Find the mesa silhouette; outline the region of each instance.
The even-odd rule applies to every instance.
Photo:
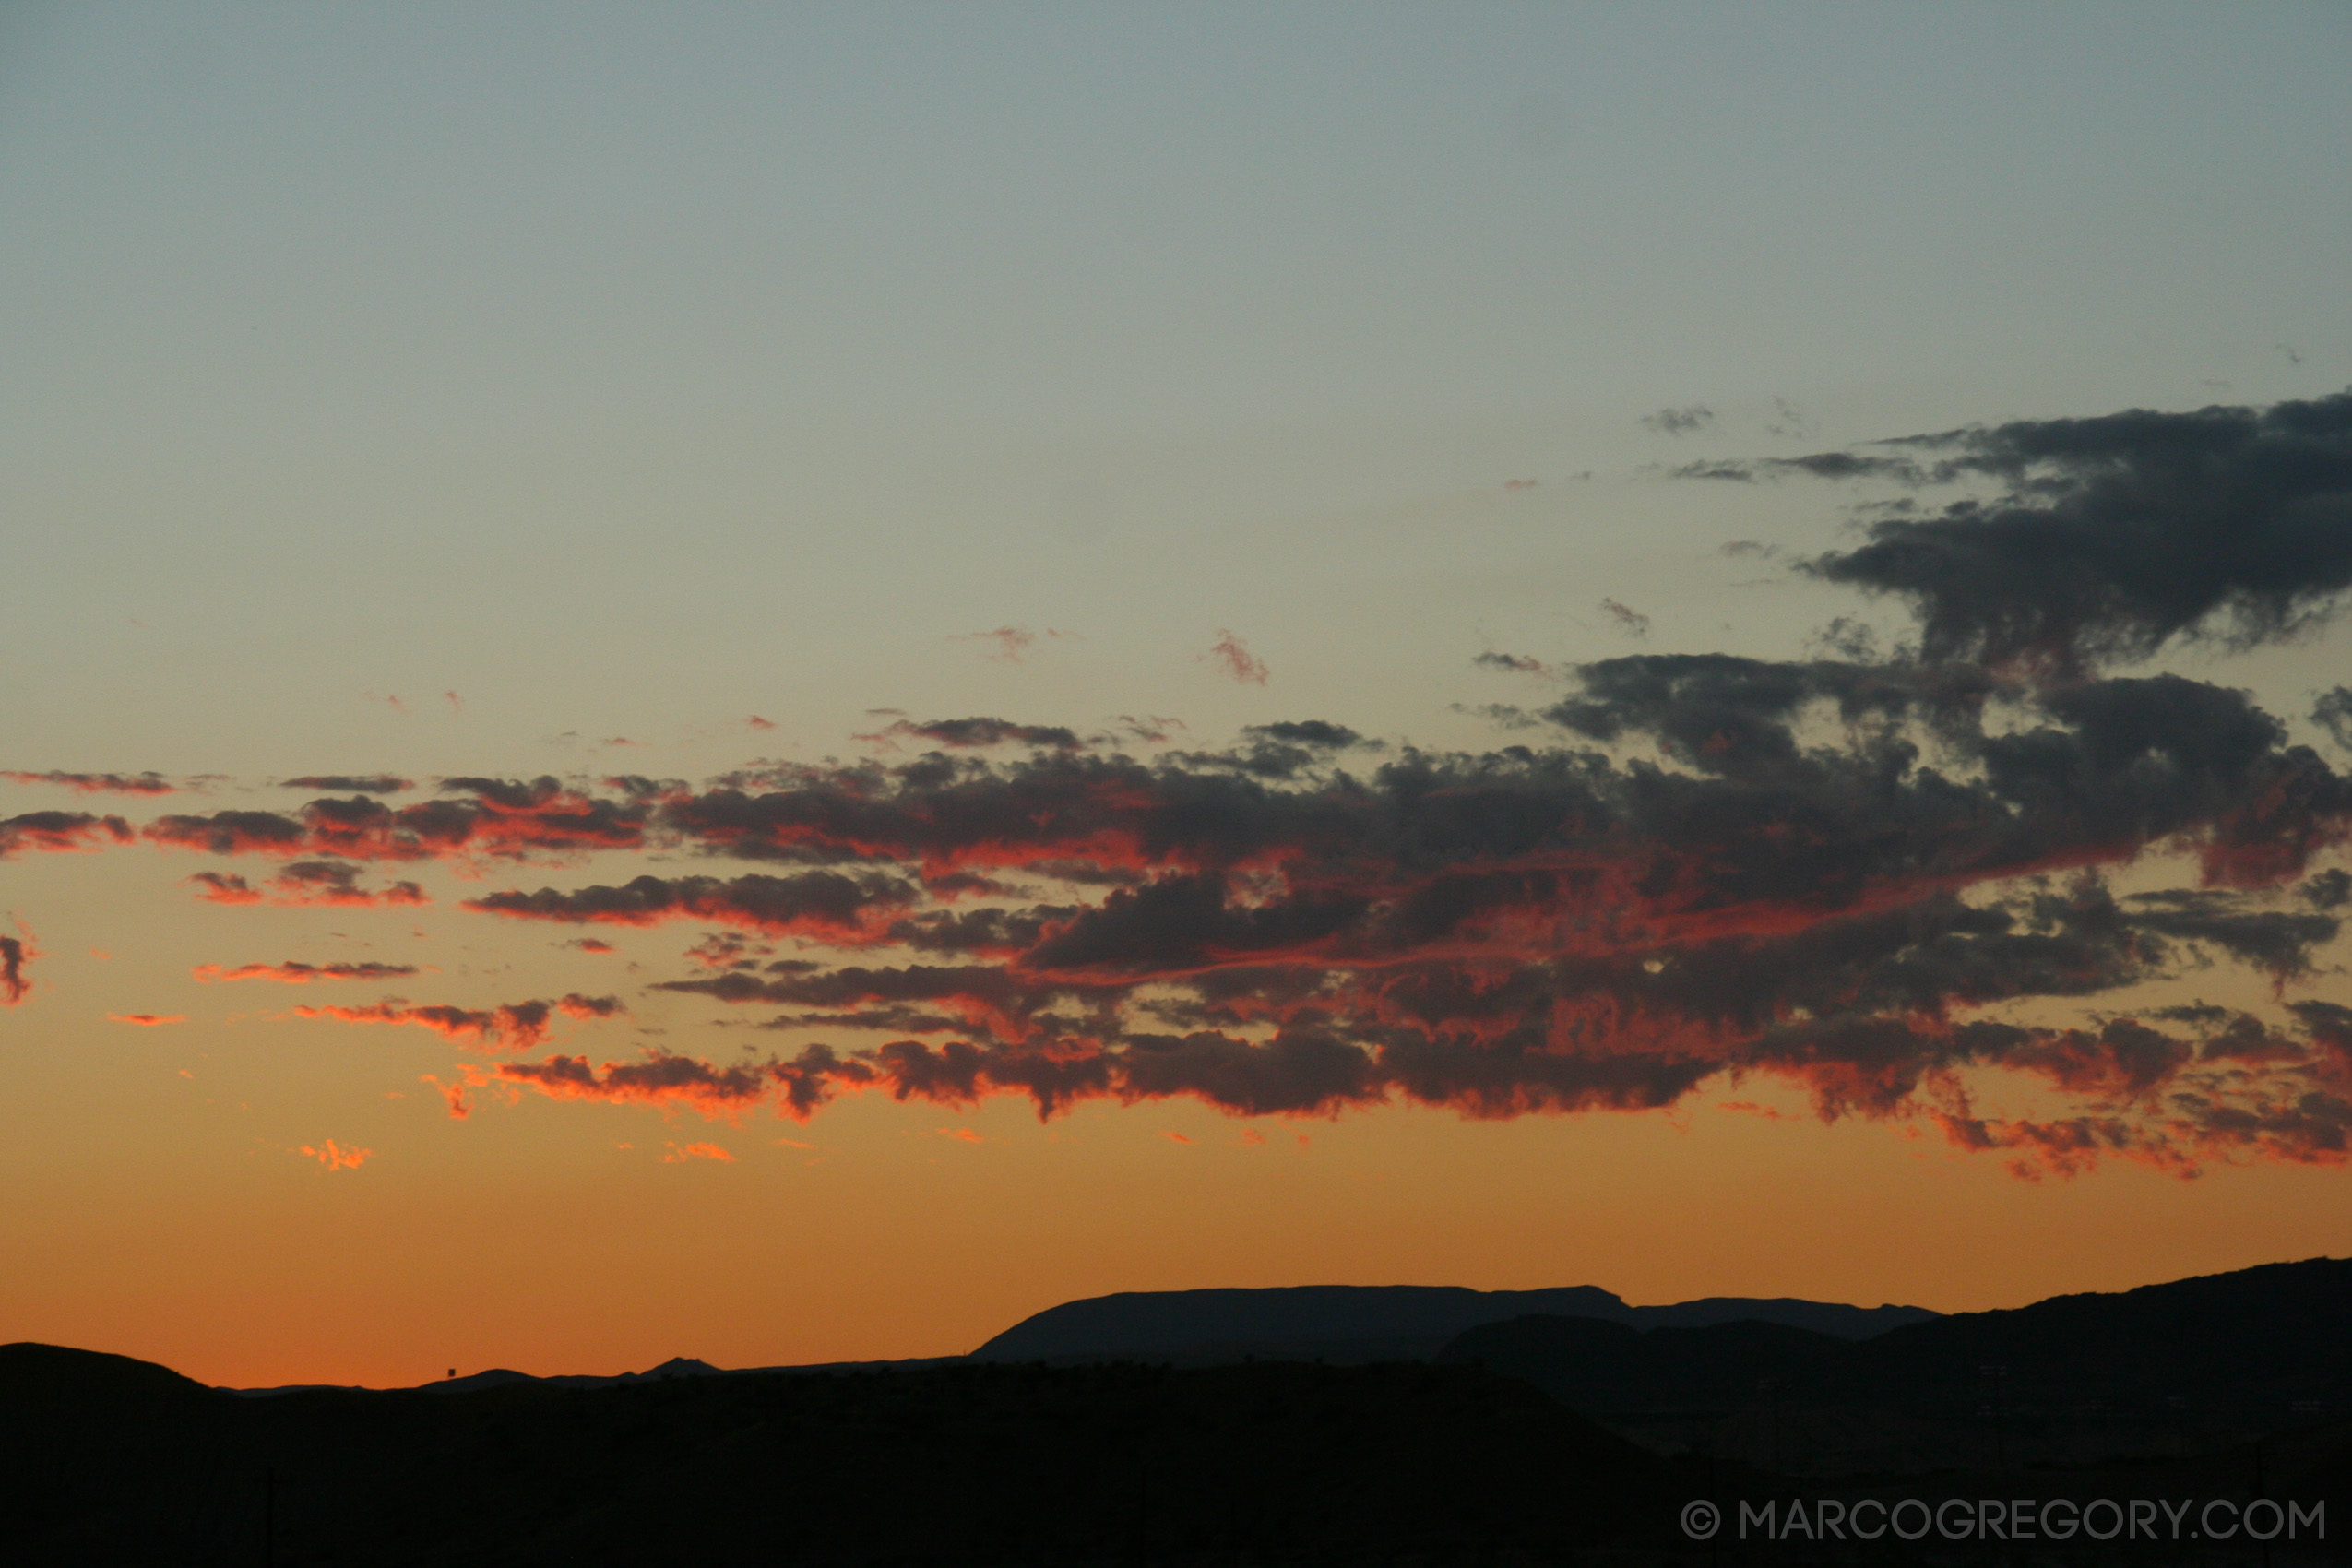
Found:
[[[1067,1302],[1037,1313],[986,1342],[972,1354],[976,1360],[1073,1362],[1092,1359],[1148,1358],[1189,1365],[1222,1364],[1249,1358],[1321,1360],[1337,1363],[1420,1359],[1437,1354],[1455,1336],[1476,1326],[1535,1313],[1608,1321],[1639,1330],[1751,1321],[1782,1324],[1843,1338],[1860,1338],[1938,1315],[1925,1308],[1887,1305],[1870,1308],[1789,1299],[1711,1298],[1669,1305],[1633,1307],[1610,1291],[1591,1286],[1518,1291],[1479,1291],[1457,1287],[1309,1287],[1123,1293]]]

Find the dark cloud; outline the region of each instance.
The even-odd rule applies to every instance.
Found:
[[[413,780],[393,775],[323,775],[303,776],[279,780],[280,788],[313,790],[333,793],[389,794],[406,791],[415,787]]]
[[[1049,927],[1069,921],[1080,912],[1076,905],[1037,905],[1020,909],[988,908],[961,911],[931,910],[897,921],[886,930],[887,940],[921,951],[1009,956],[1033,946]]]
[[[199,982],[260,980],[289,983],[304,983],[327,980],[383,980],[417,974],[417,966],[371,962],[315,965],[296,960],[275,964],[251,963],[232,968],[217,965],[201,965],[191,972]]]
[[[307,835],[302,822],[275,813],[227,810],[203,815],[179,814],[162,816],[148,824],[144,835],[154,842],[204,849],[221,856],[249,853],[300,853],[307,845]]]
[[[758,1027],[781,1030],[841,1029],[911,1035],[968,1032],[968,1025],[960,1017],[903,1004],[841,1011],[778,1015]]]
[[[1348,727],[1319,720],[1280,722],[1243,727],[1246,745],[1219,752],[1176,752],[1162,759],[1169,766],[1198,769],[1229,769],[1269,780],[1290,779],[1324,767],[1335,753],[1351,749],[1384,750],[1384,742],[1366,739]]]
[[[1523,673],[1543,674],[1550,672],[1548,666],[1529,656],[1491,652],[1483,652],[1475,656],[1472,660],[1474,666]]]
[[[179,786],[152,772],[137,774],[104,773],[81,773],[53,771],[38,773],[0,769],[0,778],[21,784],[45,784],[67,788],[77,793],[120,793],[138,795],[155,795],[175,792]]]
[[[1370,744],[1358,732],[1347,727],[1320,720],[1277,722],[1244,727],[1243,734],[1280,745],[1335,751]]]
[[[1610,618],[1620,629],[1637,638],[1646,636],[1651,625],[1649,618],[1613,598],[1604,598],[1598,603],[1598,608]]]
[[[288,863],[271,882],[271,901],[284,904],[364,907],[421,904],[427,901],[419,884],[412,881],[395,882],[380,891],[372,891],[361,885],[361,867],[340,861],[298,861]]]
[[[260,903],[265,896],[240,874],[208,872],[196,873],[185,880],[206,890],[196,895],[201,899],[222,904]]]
[[[123,817],[78,813],[42,811],[0,818],[0,859],[6,859],[23,849],[55,852],[96,849],[105,844],[127,842],[133,835],[129,825]]]
[[[2299,889],[2303,897],[2317,909],[2329,910],[2342,908],[2352,901],[2352,873],[2341,868],[2333,868],[2313,876]]]
[[[1786,458],[1716,459],[1696,461],[1667,470],[1671,478],[1754,482],[1793,476],[1834,480],[1872,478],[1914,484],[1925,484],[1937,477],[1935,471],[1909,458],[1839,452],[1826,452]]]
[[[2067,671],[2101,659],[2145,658],[2174,638],[2196,636],[2239,647],[2287,636],[2329,611],[2352,580],[2352,392],[2262,409],[2216,407],[2179,414],[2136,410],[2097,418],[2027,422],[1916,437],[1901,445],[1942,456],[1919,480],[1986,476],[2007,487],[1992,501],[1957,501],[1934,517],[1880,520],[1862,547],[1817,558],[1807,569],[1828,580],[1901,596],[1917,607],[1927,656],[2002,663],[2023,659]]]
[[[395,1000],[363,1006],[298,1006],[294,1016],[362,1024],[409,1025],[428,1028],[453,1041],[481,1050],[529,1051],[548,1042],[553,1016],[558,1013],[578,1018],[605,1018],[625,1011],[616,997],[589,997],[572,992],[556,1001],[534,1000],[480,1010],[443,1004],[411,1005]]]
[[[2134,924],[2149,932],[2209,944],[2281,981],[2310,973],[2313,951],[2339,934],[2339,921],[2326,915],[2247,909],[2228,895],[2212,890],[2177,890],[2132,896],[2127,900]]]
[[[530,782],[461,778],[443,780],[443,790],[472,794],[472,800],[434,800],[395,809],[365,795],[315,799],[294,814],[243,811],[160,816],[143,829],[149,841],[221,854],[335,855],[355,860],[521,859],[537,852],[559,853],[641,848],[649,802],[593,800],[548,777]]]
[[[31,982],[25,971],[33,955],[25,941],[18,937],[0,935],[0,1002],[12,1006],[21,1003],[31,988]]]
[[[2311,719],[2325,730],[2337,746],[2352,753],[2352,687],[2337,686],[2319,697],[2312,709]]]
[[[503,892],[467,901],[466,908],[518,918],[574,922],[648,925],[677,919],[713,921],[774,934],[802,934],[845,942],[873,938],[880,922],[919,900],[920,887],[902,878],[877,873],[851,876],[831,872],[811,872],[790,877],[752,874],[725,880],[705,876],[669,878],[640,876],[623,885],[598,885],[565,893],[544,887],[536,893]]]
[[[418,882],[402,880],[374,890],[361,885],[362,867],[339,861],[308,861],[289,862],[279,874],[257,885],[241,874],[200,872],[184,880],[205,890],[196,896],[205,901],[232,905],[267,903],[288,906],[375,907],[417,906],[430,902]]]
[[[954,748],[984,748],[1011,743],[1062,749],[1075,749],[1081,742],[1074,731],[1063,727],[1018,724],[997,718],[969,718],[917,723],[902,719],[885,728],[876,737],[901,737],[921,740]]]
[[[2171,676],[2030,683],[1962,662],[1651,655],[1591,664],[1548,719],[1592,746],[1655,746],[1665,766],[1586,749],[1394,754],[1360,777],[1336,768],[1338,728],[1253,731],[1235,752],[1168,754],[1153,763],[1089,753],[793,770],[763,792],[722,789],[665,802],[654,827],[719,853],[854,853],[1007,907],[901,910],[857,941],[966,954],[968,964],[831,968],[809,961],[665,984],[722,1003],[785,1004],[766,1028],[910,1036],[795,1064],[768,1092],[797,1115],[847,1087],[956,1103],[988,1093],[1024,1093],[1048,1112],[1080,1098],[1189,1095],[1231,1110],[1324,1111],[1395,1098],[1487,1115],[1670,1104],[1708,1080],[1762,1075],[1798,1086],[1824,1117],[1910,1115],[2047,1172],[2116,1156],[2161,1163],[2324,1150],[2284,1127],[2232,1132],[2253,1090],[2195,1079],[2205,1062],[2276,1074],[2319,1072],[2310,1031],[2215,1047],[2128,1018],[2085,1030],[2017,1028],[1971,1015],[2011,1004],[2103,997],[2210,967],[2243,967],[2278,985],[2307,977],[2339,925],[2313,898],[2282,908],[2272,892],[2352,829],[2352,790],[2240,692]],[[2111,1106],[2078,1126],[2003,1122],[1977,1112],[1954,1075],[1989,1068]],[[2117,897],[2089,868],[2184,847],[2203,863],[2204,886]],[[1099,898],[1032,905],[1000,875],[986,891],[952,881],[967,863],[1113,887]],[[2162,1094],[2204,1096],[2188,1121],[2166,1121]],[[1252,766],[1267,745],[1308,754],[1276,769]]]
[[[1061,983],[1027,978],[993,964],[919,965],[778,970],[763,978],[735,972],[705,980],[660,982],[656,990],[702,994],[730,1004],[784,1004],[837,1011],[912,1004],[927,1004],[958,1016],[962,1028],[1009,1043],[1024,1043],[1040,1033],[1039,1020],[1057,1010],[1099,1023],[1104,1004],[1117,1002],[1125,989],[1114,983]]]
[[[1110,894],[1101,906],[1084,911],[1027,953],[1024,965],[1036,970],[1180,974],[1274,953],[1301,954],[1362,921],[1371,900],[1353,894],[1295,897],[1262,907],[1237,906],[1223,878],[1211,875],[1172,875]]]
[[[1643,417],[1640,422],[1643,426],[1659,434],[1675,436],[1695,434],[1712,427],[1716,422],[1714,411],[1705,404],[1693,404],[1664,409]]]
[[[606,1018],[624,1014],[627,1010],[617,996],[588,996],[570,992],[555,1003],[556,1009],[566,1016],[580,1018]]]
[[[744,1066],[719,1069],[700,1061],[656,1051],[636,1063],[606,1063],[600,1074],[583,1057],[558,1055],[538,1063],[503,1063],[496,1068],[500,1078],[530,1085],[552,1097],[659,1104],[684,1103],[714,1115],[734,1114],[755,1106],[778,1086],[771,1071]]]
[[[1666,470],[1673,478],[1753,483],[1764,470],[1763,466],[1754,462],[1736,460],[1698,460]]]

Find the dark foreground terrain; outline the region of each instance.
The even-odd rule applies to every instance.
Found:
[[[1514,1380],[1471,1368],[1262,1365],[1182,1372],[1141,1366],[1059,1369],[983,1366],[842,1374],[705,1376],[588,1390],[522,1384],[466,1393],[314,1391],[253,1400],[206,1388],[158,1366],[86,1352],[22,1344],[0,1348],[0,1562],[14,1564],[261,1563],[268,1527],[277,1564],[992,1563],[1558,1562],[1671,1513],[1681,1495],[1673,1469]]]
[[[2338,1424],[2173,1460],[1800,1481],[1722,1461],[1647,1455],[1510,1377],[1474,1366],[1259,1364],[1223,1368],[963,1366],[897,1371],[697,1376],[586,1389],[527,1382],[461,1392],[320,1390],[255,1399],[206,1388],[158,1366],[82,1351],[21,1344],[0,1348],[0,1559],[6,1564],[1567,1564],[1711,1568],[1725,1564],[2291,1564],[2343,1562],[2352,1481],[2352,1430]],[[2287,1542],[1895,1540],[1740,1538],[1739,1511],[1861,1499],[2250,1499],[2257,1492],[2326,1504],[2331,1538]],[[1728,1520],[1716,1540],[1694,1544],[1679,1528],[1685,1503],[1714,1497]]]

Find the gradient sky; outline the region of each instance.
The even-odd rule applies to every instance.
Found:
[[[2116,6],[9,6],[0,36],[0,918],[22,994],[0,1016],[0,1336],[119,1350],[220,1383],[418,1382],[454,1367],[608,1372],[689,1354],[726,1366],[955,1353],[1056,1301],[1121,1289],[1337,1282],[1608,1287],[1636,1301],[1750,1293],[1973,1309],[2352,1248],[2341,1143],[2348,944],[2337,935],[2352,707],[2313,709],[2346,680],[2341,480],[2281,490],[2283,599],[2227,599],[2161,624],[2111,609],[2007,646],[1972,584],[1804,571],[1970,495],[2055,528],[2120,473],[2161,518],[2174,424],[2073,469],[2019,455],[2069,419],[2314,404],[2352,386],[2352,9]],[[1662,865],[1721,869],[1700,816],[1550,819],[1544,860],[1404,831],[1395,771],[1429,757],[1452,790],[1530,754],[1604,750],[1611,812],[1646,767],[1704,790],[1758,788],[1731,739],[1681,743],[1644,658],[1728,654],[1820,682],[1990,671],[2001,718],[1959,739],[1908,707],[1895,725],[1964,784],[2007,754],[1984,734],[2091,734],[2085,705],[2166,674],[2250,697],[2278,724],[2202,785],[2141,771],[2076,821],[2003,795],[2040,849],[1897,875],[1861,830],[1821,852],[1863,883],[1657,894]],[[1782,970],[1875,917],[1946,921],[1888,963],[1982,938],[1961,907],[2085,943],[2097,899],[2124,912],[2041,977],[1844,1013],[1776,992],[1744,1023],[1639,991],[1699,949]],[[1531,1049],[1581,1087],[1416,1092],[1363,998],[1438,977],[1498,996],[1573,950],[1629,967]],[[667,986],[950,963],[1118,993],[1120,1026],[1069,999],[938,1025]],[[886,797],[932,836],[856,843],[714,826],[714,779],[794,814]],[[1110,1075],[1045,1120],[1001,1061],[957,1089],[875,1051],[1040,1050]],[[613,924],[580,896],[641,876],[789,881],[790,917],[709,897]],[[1100,833],[939,826],[1000,785],[1097,813]],[[1772,465],[1825,453],[1968,460],[1954,488]],[[1445,929],[1396,911],[1470,871],[1532,879]],[[759,1092],[614,1094],[607,1066],[690,1062]],[[783,1063],[821,1043],[853,1068],[808,1117],[778,1115]],[[926,918],[1041,908],[1015,940],[909,947]],[[1819,687],[1788,733],[1849,762],[1889,736],[1836,723]],[[414,814],[338,841],[313,801],[459,813],[456,840]],[[1460,1011],[1432,1027],[1454,1068],[1522,1048]],[[1204,1031],[1238,1054],[1150,1080],[1132,1064]],[[931,722],[985,716],[1070,731],[975,748]],[[447,1006],[447,1033],[296,1011]],[[204,965],[405,968],[285,983]],[[1929,1044],[1837,1058],[1838,1020]],[[2195,732],[2252,724],[2216,696]],[[1871,444],[1980,428],[1938,448]]]

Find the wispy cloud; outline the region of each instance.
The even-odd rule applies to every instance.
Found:
[[[289,983],[336,980],[372,981],[411,976],[419,972],[416,966],[376,962],[311,964],[295,960],[275,964],[251,963],[232,968],[208,964],[194,968],[193,978],[202,982],[260,980]]]
[[[77,793],[116,793],[148,796],[176,792],[180,786],[153,772],[136,774],[47,771],[39,773],[0,769],[0,778],[23,785],[50,785],[66,788]]]
[[[1229,630],[1221,630],[1217,640],[1200,658],[1203,661],[1210,662],[1230,678],[1243,683],[1266,684],[1271,675],[1265,663],[1250,650],[1245,643]]]

